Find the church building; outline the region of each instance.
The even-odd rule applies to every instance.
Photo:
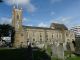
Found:
[[[74,32],[73,32],[69,30],[68,29],[64,24],[55,23],[51,23],[50,27],[41,27],[27,26],[23,26],[22,23],[23,18],[22,17],[22,10],[23,12],[22,8],[18,8],[14,7],[12,13],[12,25],[15,29],[15,38],[13,46],[16,48],[24,47],[24,48],[28,46],[30,43],[32,46],[43,47],[47,47],[47,45],[52,45],[55,41],[57,44],[62,43],[63,43],[64,46],[66,46],[67,42],[72,43],[70,45],[72,48],[73,51],[74,49],[73,50],[74,45],[73,47],[72,41],[75,41],[75,36]]]

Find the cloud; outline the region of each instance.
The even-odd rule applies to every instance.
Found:
[[[62,17],[60,18],[62,23],[64,23],[68,24],[72,19],[72,17]]]
[[[36,11],[36,7],[31,3],[31,0],[4,0],[5,3],[9,5],[17,5],[15,6],[19,5],[22,6],[22,7],[27,9],[28,12],[32,12],[31,13]]]
[[[30,0],[3,0],[4,2],[10,5],[12,5],[16,4],[17,6],[17,4],[21,5],[25,5],[30,3]]]
[[[52,11],[51,14],[51,16],[55,15],[55,12]]]
[[[36,8],[33,4],[28,4],[26,8],[28,12],[35,12],[37,10],[37,6]]]
[[[25,17],[23,17],[22,22],[23,25],[27,25],[27,22],[29,22],[29,19]]]
[[[11,24],[11,18],[5,17],[1,17],[0,20],[1,21],[0,24]]]
[[[28,24],[27,26],[34,26],[32,24]]]
[[[1,21],[0,24],[11,24],[12,22],[12,18],[6,17],[1,17],[0,20]],[[30,26],[34,26],[32,24],[28,24],[26,23],[30,20],[29,19],[24,17],[22,21],[22,24],[25,25]]]
[[[60,23],[57,21],[53,21],[53,23]]]
[[[71,22],[72,18],[73,17],[59,17],[55,19],[50,20],[52,21],[50,22],[62,23],[63,24],[67,24]]]
[[[63,0],[51,0],[51,3],[61,2]]]
[[[38,27],[48,27],[50,26],[42,22],[38,24]]]
[[[28,21],[28,19],[24,17],[23,20],[24,21]]]
[[[51,23],[56,23],[65,24],[69,29],[72,25],[73,21],[71,21],[75,18],[73,17],[59,17],[55,19],[53,19],[52,18]]]

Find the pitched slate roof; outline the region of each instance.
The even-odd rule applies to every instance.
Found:
[[[42,29],[49,30],[53,30],[53,29],[46,27],[41,27],[29,26],[23,26],[24,29]]]
[[[62,30],[60,29],[68,30],[68,28],[63,24],[56,23],[52,23],[50,27],[54,27],[54,29],[59,29]]]
[[[24,26],[22,27],[26,30],[27,29],[38,29],[51,30],[60,30],[65,29],[63,30],[68,30],[68,29],[64,24],[52,23],[50,27],[50,28],[46,27],[41,27],[29,26]],[[54,27],[54,29],[52,28],[51,27]]]

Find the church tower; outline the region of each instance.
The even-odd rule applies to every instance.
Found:
[[[22,7],[21,9],[17,8],[14,6],[13,9],[12,15],[13,13],[12,18],[12,25],[15,29],[15,31],[20,31],[22,28]]]
[[[17,8],[14,6],[12,14],[12,25],[15,29],[15,35],[13,47],[17,48],[24,47],[22,46],[26,44],[24,44],[25,40],[25,34],[24,36],[25,33],[22,27],[22,8]]]

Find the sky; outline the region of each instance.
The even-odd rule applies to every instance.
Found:
[[[12,19],[12,13],[13,7],[14,5],[18,6],[17,5],[21,7],[23,11],[23,23],[21,24],[25,25],[34,26],[45,27],[49,27],[51,23],[55,23],[53,22],[58,23],[64,24],[69,28],[70,28],[77,25],[80,25],[80,0],[2,0],[5,2],[1,3],[0,4],[0,21],[1,25],[3,23],[11,23]]]

